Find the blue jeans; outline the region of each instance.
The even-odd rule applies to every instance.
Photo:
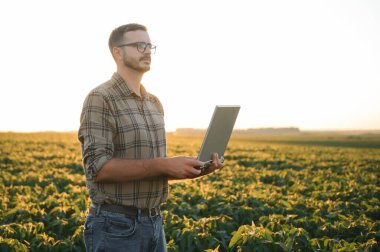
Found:
[[[123,214],[115,213],[101,210],[96,214],[88,213],[84,227],[84,237],[86,250],[90,252],[95,251],[110,251],[114,252],[121,251],[143,252],[147,251],[158,252],[167,252],[165,236],[162,224],[162,216],[150,217],[141,216],[133,217],[127,216]]]

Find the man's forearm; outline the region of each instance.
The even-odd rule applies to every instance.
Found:
[[[199,175],[201,171],[194,168],[195,167],[204,165],[204,162],[199,161],[194,158],[188,157],[174,157],[170,158],[161,158],[140,160],[122,159],[112,159],[105,163],[96,176],[96,182],[120,182],[140,179],[157,176],[165,174],[170,178],[182,179],[193,178]]]
[[[165,166],[166,159],[164,158],[151,159],[141,160],[119,159],[114,158],[108,161],[100,170],[97,175],[96,180],[98,182],[121,182],[125,181],[141,179],[149,177],[157,176],[161,175],[165,173],[163,169]]]

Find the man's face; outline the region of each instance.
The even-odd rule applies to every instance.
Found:
[[[144,73],[150,70],[151,56],[151,51],[149,47],[148,47],[142,52],[141,48],[136,45],[126,46],[120,47],[123,63],[125,67],[130,68],[138,72]],[[144,31],[139,30],[135,31],[128,32],[124,34],[124,39],[123,44],[129,44],[139,42],[151,43],[148,33]]]

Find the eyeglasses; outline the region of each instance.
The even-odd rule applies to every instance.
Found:
[[[140,42],[133,42],[135,43],[122,44],[117,46],[117,47],[132,46],[136,47],[137,49],[140,53],[144,53],[147,47],[149,47],[149,48],[153,54],[154,54],[156,50],[156,46],[151,44],[152,43]]]

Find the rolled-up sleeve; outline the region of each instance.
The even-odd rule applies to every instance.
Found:
[[[112,159],[114,150],[113,139],[115,128],[115,121],[110,107],[106,97],[100,93],[96,92],[91,92],[86,98],[83,107],[80,119],[80,127],[78,133],[78,138],[82,146],[82,155],[85,174],[88,180],[95,180],[98,173],[105,163]]]

